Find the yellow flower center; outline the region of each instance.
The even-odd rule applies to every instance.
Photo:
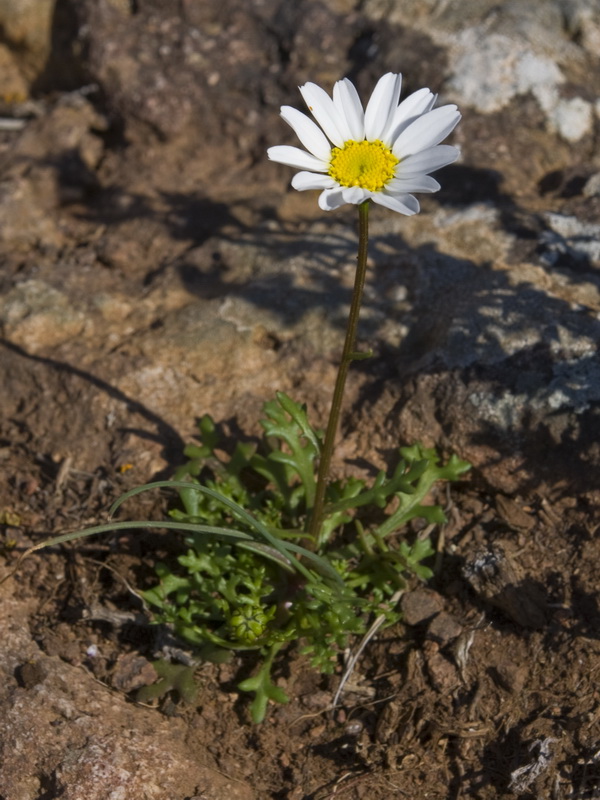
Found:
[[[342,186],[349,187],[357,186],[373,192],[380,191],[394,176],[394,170],[399,161],[393,154],[390,149],[379,140],[369,141],[361,141],[347,140],[342,148],[333,147],[328,174]]]

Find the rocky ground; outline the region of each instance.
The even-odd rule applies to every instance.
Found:
[[[389,463],[398,445],[420,440],[472,461],[473,471],[443,499],[450,520],[439,536],[435,578],[404,595],[404,624],[384,631],[366,650],[336,712],[328,710],[340,676],[321,678],[294,652],[281,661],[276,677],[295,699],[253,727],[233,687],[252,665],[245,661],[196,671],[197,696],[186,704],[172,696],[154,708],[134,702],[134,689],[152,681],[153,642],[132,587],[149,580],[156,555],[169,546],[163,535],[120,534],[39,552],[0,587],[0,798],[7,800],[258,800],[536,798],[591,800],[600,797],[600,609],[598,604],[600,421],[600,150],[600,3],[594,0],[544,0],[536,3],[417,0],[221,0],[0,0],[0,475],[1,571],[7,574],[20,551],[52,535],[104,521],[111,501],[128,488],[172,473],[200,415],[209,412],[234,435],[257,436],[260,407],[280,389],[307,403],[316,421],[325,420],[352,283],[356,241],[353,208],[322,214],[313,194],[289,190],[290,170],[266,161],[265,148],[294,140],[277,114],[281,104],[302,105],[297,86],[310,79],[326,87],[348,75],[366,96],[384,71],[402,71],[406,93],[426,85],[464,113],[453,140],[463,150],[460,162],[439,174],[443,191],[422,201],[422,214],[408,219],[376,207],[371,214],[370,271],[360,338],[377,356],[353,368],[335,470],[372,469]],[[131,503],[130,515],[160,520],[167,500],[155,496]]]

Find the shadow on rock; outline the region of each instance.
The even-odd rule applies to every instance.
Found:
[[[11,357],[39,366],[59,380],[47,379],[43,373],[36,376],[30,367],[26,372],[46,406],[50,406],[48,416],[52,418],[52,403],[62,403],[65,394],[69,399],[73,412],[60,419],[61,426],[55,425],[54,429],[44,432],[43,426],[51,423],[39,412],[34,419],[40,430],[30,430],[30,435],[38,440],[38,448],[45,437],[48,449],[60,446],[69,448],[69,440],[75,450],[88,449],[82,454],[87,461],[93,458],[95,464],[101,460],[99,453],[109,447],[104,424],[92,419],[90,407],[94,397],[87,391],[91,387],[102,395],[115,401],[122,407],[123,420],[130,420],[133,415],[140,417],[152,426],[153,430],[136,428],[124,423],[118,430],[121,435],[132,434],[141,439],[157,443],[161,446],[164,458],[171,464],[180,459],[184,443],[176,430],[140,402],[132,399],[120,390],[101,378],[85,370],[52,358],[29,354],[22,348],[5,340],[0,340],[0,345]],[[11,382],[18,380],[19,369],[10,367],[9,357],[3,360],[12,377],[4,380],[4,389],[9,391]],[[21,387],[21,391],[15,391],[14,397],[28,396]],[[153,477],[159,479],[167,477],[161,473]],[[9,412],[9,404],[5,399],[4,407]]]

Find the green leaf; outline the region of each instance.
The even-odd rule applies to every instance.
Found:
[[[154,684],[145,686],[139,689],[136,695],[136,701],[144,703],[162,697],[171,691],[175,690],[186,704],[191,704],[195,702],[198,691],[194,678],[195,668],[181,664],[174,664],[164,659],[159,659],[151,664],[160,679]]]
[[[418,444],[411,447],[402,447],[400,452],[408,467],[403,477],[411,483],[411,493],[401,490],[394,493],[398,501],[398,506],[395,512],[372,532],[372,536],[383,538],[400,529],[413,518],[422,517],[431,523],[444,523],[446,519],[442,509],[437,505],[429,506],[423,505],[421,501],[426,497],[434,483],[439,480],[455,480],[470,468],[470,464],[452,456],[446,465],[440,466],[440,458],[435,450]]]
[[[291,543],[280,540],[273,536],[265,526],[238,504],[216,491],[199,484],[195,490],[214,499],[231,510],[233,514],[262,536],[273,548],[290,561],[293,567],[299,572],[310,582],[314,582],[316,577],[293,555],[292,550],[297,550],[297,546],[292,547]],[[109,511],[111,515],[128,499],[142,492],[160,488],[166,488],[185,489],[189,488],[188,483],[179,481],[158,481],[130,490],[115,501]],[[195,530],[206,528],[208,532],[216,532],[215,526],[202,526],[176,522],[172,523],[156,523],[154,527],[168,527]],[[224,535],[228,534],[236,538],[253,539],[249,534],[231,531],[227,529],[218,529]],[[141,526],[141,523],[125,523],[126,526],[132,527]],[[123,523],[115,523],[115,525],[123,525]]]
[[[268,470],[268,462],[274,462],[285,465],[299,478],[303,486],[307,510],[311,508],[314,501],[315,489],[315,479],[313,463],[320,453],[319,439],[308,421],[305,407],[296,403],[284,393],[278,392],[276,401],[270,401],[264,404],[265,419],[260,421],[267,437],[278,439],[287,445],[289,452],[273,447],[264,459],[256,462],[256,468],[263,471]],[[290,476],[286,474],[284,479],[285,483],[281,481],[281,473],[274,472],[278,483],[278,487],[283,493],[291,486]]]
[[[272,682],[270,674],[273,661],[276,654],[282,645],[276,644],[271,647],[263,663],[255,675],[239,683],[237,688],[242,691],[255,693],[255,697],[251,704],[251,714],[253,722],[257,724],[262,722],[266,714],[267,705],[269,700],[284,704],[289,702],[289,698],[284,691]]]

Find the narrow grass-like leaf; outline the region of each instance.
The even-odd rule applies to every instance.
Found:
[[[91,527],[80,531],[71,532],[47,539],[29,548],[20,555],[11,571],[0,580],[0,585],[15,573],[23,561],[33,553],[44,548],[98,534],[112,532],[116,530],[157,528],[162,529],[182,530],[216,535],[220,538],[225,538],[237,540],[253,540],[249,534],[215,526],[205,526],[192,523],[172,522],[164,521],[147,521],[113,522]]]
[[[307,560],[312,562],[319,574],[332,580],[341,586],[344,585],[341,577],[326,559],[301,546],[295,544],[291,542],[286,542],[284,547],[296,553]],[[271,558],[282,566],[286,566],[290,567],[290,563],[288,559],[281,561],[282,556],[278,553],[276,557],[274,552],[268,553],[272,549],[267,545],[255,542],[241,542],[236,544],[241,548],[250,551],[256,552]]]
[[[315,582],[315,576],[291,553],[291,543],[278,540],[269,532],[268,528],[239,505],[218,492],[200,484],[193,484],[194,489],[218,501],[231,510],[235,515],[258,533],[276,550],[289,560],[295,569],[303,575],[311,583]],[[161,488],[190,489],[190,482],[176,481],[158,481],[134,488],[123,495],[114,502],[110,510],[111,515],[128,499],[145,491]]]

